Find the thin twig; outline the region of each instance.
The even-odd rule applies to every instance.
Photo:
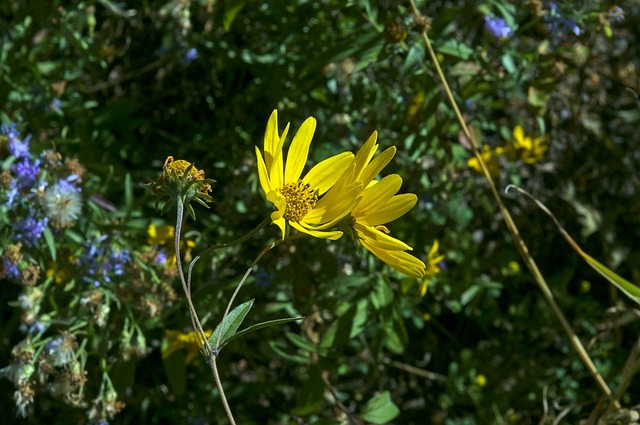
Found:
[[[474,153],[481,167],[483,174],[487,181],[491,192],[496,202],[520,254],[553,311],[570,340],[579,357],[601,390],[607,398],[611,399],[613,393],[597,370],[592,360],[583,345],[559,307],[551,291],[530,254],[526,245],[520,236],[519,231],[501,198],[480,152],[480,146],[469,129],[461,113],[434,51],[427,33],[423,31],[422,35],[431,59],[436,69],[440,81],[464,133],[469,140],[473,147]],[[409,0],[414,13],[416,17],[421,16],[413,0]],[[617,400],[612,400],[617,408],[621,407]]]

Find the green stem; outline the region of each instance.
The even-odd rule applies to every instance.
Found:
[[[427,33],[423,31],[422,35],[431,59],[436,69],[440,81],[465,135],[473,146],[474,152],[482,169],[483,174],[487,181],[491,192],[496,202],[520,254],[564,330],[569,337],[571,343],[583,363],[600,389],[608,399],[612,399],[612,392],[598,371],[583,345],[559,307],[551,291],[530,254],[526,245],[520,236],[519,231],[506,207],[502,201],[487,167],[480,153],[479,145],[469,129],[461,113],[434,51]],[[413,0],[409,0],[414,13],[416,17],[421,16]],[[620,409],[620,405],[617,400],[612,400],[615,406]]]
[[[182,225],[184,218],[184,201],[181,196],[177,198],[177,216],[175,230],[175,243],[174,247],[177,267],[179,276],[187,302],[194,330],[199,333],[200,337],[207,349],[207,353],[212,353],[213,351],[207,339],[196,311],[191,298],[190,288],[185,279],[181,261],[180,250],[180,244]],[[215,382],[220,394],[224,409],[231,425],[236,425],[235,421],[227,400],[215,362],[215,355],[210,363]]]

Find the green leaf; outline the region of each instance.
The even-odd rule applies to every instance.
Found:
[[[294,317],[278,319],[267,321],[252,325],[236,333],[227,340],[228,343],[233,340],[241,337],[251,332],[257,331],[257,330],[273,326],[280,325],[287,323],[304,319],[304,315],[299,317]]]
[[[274,352],[283,358],[299,364],[309,364],[309,357],[298,354],[291,354],[285,351],[286,346],[283,343],[275,341],[269,341],[269,345]]]
[[[457,40],[453,39],[449,39],[443,43],[438,45],[436,49],[438,53],[446,54],[455,57],[457,57],[463,60],[467,60],[473,55],[474,51],[472,48],[461,42]]]
[[[528,192],[514,185],[509,185],[506,190],[513,188],[528,197],[544,212],[551,218],[563,237],[570,245],[591,267],[632,300],[640,305],[640,288],[617,274],[590,256],[575,242],[553,214],[544,204]]]
[[[587,263],[595,270],[613,284],[626,295],[640,305],[640,288],[617,274],[596,260],[582,251],[580,254]]]
[[[243,9],[245,5],[245,1],[238,1],[231,5],[228,10],[225,11],[223,21],[223,27],[225,32],[229,32],[232,24],[236,18],[239,12]]]
[[[378,394],[368,401],[363,411],[360,416],[365,421],[375,424],[384,424],[392,420],[397,417],[399,413],[399,408],[392,402],[389,391],[385,391]]]
[[[186,388],[186,376],[185,357],[184,350],[176,350],[167,357],[162,359],[165,371],[171,392],[176,396],[179,396],[185,392]]]
[[[388,283],[383,279],[378,279],[375,284],[376,285],[374,290],[371,294],[370,297],[372,305],[376,310],[378,310],[392,303],[394,299],[394,295],[393,291]]]
[[[418,67],[419,67],[425,56],[424,48],[422,44],[418,43],[411,46],[404,62],[400,69],[399,74],[399,78],[403,79]]]
[[[300,348],[305,351],[312,353],[316,351],[314,344],[299,335],[288,331],[285,335],[292,343]]]
[[[325,386],[320,374],[320,370],[317,365],[312,364],[308,370],[309,375],[297,398],[296,407],[294,411],[295,415],[303,416],[311,414],[319,410],[324,402],[324,394]]]
[[[56,261],[56,250],[55,239],[49,227],[47,226],[44,231],[44,235],[45,241],[48,247],[53,261]]]
[[[214,348],[222,348],[236,333],[239,327],[252,307],[254,299],[252,299],[240,305],[229,312],[226,318],[217,326],[212,335],[208,340],[210,345]],[[220,340],[218,346],[218,340],[220,334]]]

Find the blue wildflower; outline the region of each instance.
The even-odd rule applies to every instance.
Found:
[[[485,28],[489,33],[495,37],[501,38],[508,37],[514,34],[514,30],[509,26],[503,18],[485,16]]]
[[[185,64],[193,61],[199,57],[199,53],[197,48],[193,47],[193,48],[188,49],[185,53],[182,60],[182,63]]]
[[[166,250],[162,247],[158,252],[155,258],[154,262],[159,265],[164,265],[167,263],[168,257]]]
[[[16,239],[19,240],[24,241],[27,246],[35,246],[46,228],[48,221],[47,217],[40,220],[38,220],[32,217],[26,217],[17,221],[14,225],[14,229],[16,233]]]
[[[112,276],[120,276],[124,274],[125,267],[131,260],[131,256],[129,251],[125,249],[121,250],[113,246],[106,244],[107,239],[107,235],[102,235],[85,244],[85,252],[80,256],[79,261],[85,270],[85,274],[82,279],[96,287],[100,286],[104,283],[110,283],[112,280]]]
[[[30,156],[29,149],[29,145],[30,135],[24,140],[19,140],[19,133],[15,124],[16,123],[3,123],[0,127],[0,133],[8,138],[8,149],[10,154],[17,158],[27,158]]]
[[[573,19],[564,17],[560,12],[557,5],[551,1],[549,14],[545,16],[545,22],[555,41],[557,42],[561,37],[570,32],[577,36],[581,35],[581,29]]]
[[[18,265],[9,260],[9,259],[5,257],[2,259],[3,265],[3,274],[10,279],[17,280],[21,279],[21,274]]]
[[[22,159],[24,160],[15,163],[11,166],[11,170],[15,175],[17,183],[17,187],[23,189],[30,189],[35,185],[40,169],[40,161],[38,160],[31,161],[27,158]]]

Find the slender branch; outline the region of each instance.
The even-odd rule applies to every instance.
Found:
[[[480,146],[469,129],[461,113],[434,51],[427,33],[423,31],[422,35],[431,59],[436,69],[439,79],[460,124],[463,130],[473,147],[476,158],[489,185],[490,190],[496,202],[520,254],[546,299],[570,340],[579,357],[601,390],[613,403],[616,407],[620,408],[619,402],[612,398],[612,392],[598,371],[583,345],[559,307],[550,289],[529,252],[528,248],[520,236],[519,231],[501,198],[480,152]],[[415,17],[421,16],[413,0],[409,0]]]
[[[177,204],[177,216],[175,230],[175,247],[174,245],[177,266],[181,283],[185,294],[191,318],[193,328],[197,332],[203,345],[206,345],[207,353],[214,353],[207,339],[192,301],[190,287],[185,280],[180,253],[180,244],[182,225],[184,218],[184,201],[182,197],[178,197]],[[229,406],[220,378],[215,362],[215,355],[210,363],[215,382],[220,394],[224,409],[231,425],[236,425],[234,418]],[[191,274],[191,266],[188,273]]]

